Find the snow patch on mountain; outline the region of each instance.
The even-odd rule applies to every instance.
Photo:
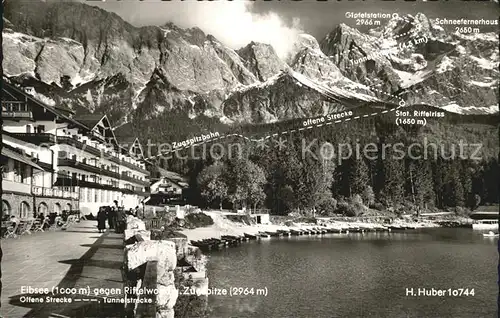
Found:
[[[482,87],[486,87],[495,88],[498,82],[497,80],[494,80],[490,82],[486,83],[487,82],[482,82],[471,80],[469,83],[476,86]]]
[[[455,103],[452,103],[442,107],[444,110],[455,113],[460,114],[494,114],[499,112],[499,108],[498,105],[493,105],[484,107],[470,106],[467,107],[461,106]]]
[[[70,82],[73,87],[77,87],[81,85],[89,82],[95,79],[96,78],[96,74],[91,72],[82,71],[81,73],[77,73],[70,81]]]
[[[373,102],[380,101],[378,98],[361,93],[352,91],[348,91],[335,86],[328,87],[317,82],[295,71],[290,71],[290,75],[292,75],[296,80],[304,85],[313,89],[319,92],[324,95],[331,97],[334,99],[338,97],[351,98],[356,98],[360,100],[367,101],[371,101]]]
[[[484,69],[491,70],[498,69],[499,65],[499,62],[497,61],[495,62],[491,60],[485,59],[487,58],[482,58],[471,55],[470,58],[471,59],[475,61],[478,65],[480,67]]]
[[[436,70],[438,74],[439,73],[443,73],[451,70],[455,67],[454,66],[453,60],[446,56],[441,60],[441,62]]]

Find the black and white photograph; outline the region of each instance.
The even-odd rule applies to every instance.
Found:
[[[499,68],[499,0],[484,1],[378,0],[199,0],[3,0],[2,4],[1,173],[0,318],[311,318],[315,317],[456,318],[499,317],[499,226],[500,173]]]

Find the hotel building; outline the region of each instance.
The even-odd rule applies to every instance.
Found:
[[[149,181],[149,173],[144,164],[142,148],[137,138],[120,142],[116,137],[106,115],[95,115],[75,116],[71,110],[57,105],[50,106],[35,98],[32,89],[18,87],[4,79],[2,90],[2,142],[3,146],[1,155],[3,180],[2,210],[6,213],[23,218],[45,213],[79,210],[83,216],[91,213],[96,215],[100,206],[112,205],[115,200],[127,209],[136,207],[148,195]]]

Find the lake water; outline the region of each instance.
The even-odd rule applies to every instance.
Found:
[[[208,272],[211,288],[254,288],[254,295],[242,296],[209,296],[209,317],[413,317],[497,317],[498,275],[498,264],[497,239],[483,238],[481,234],[470,229],[428,229],[399,233],[333,234],[279,238],[244,243],[240,246],[211,253]],[[474,295],[456,297],[406,296],[406,288],[413,288],[416,296],[418,288],[437,289],[474,289]],[[267,289],[267,296],[259,295],[261,289]]]

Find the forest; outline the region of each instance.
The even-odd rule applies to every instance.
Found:
[[[479,205],[499,203],[498,128],[490,123],[459,122],[457,118],[431,119],[426,126],[396,126],[393,115],[318,128],[271,139],[265,145],[236,138],[226,138],[222,144],[209,144],[184,150],[154,162],[162,167],[186,175],[191,182],[187,197],[188,203],[202,207],[223,208],[266,208],[279,215],[291,213],[326,215],[339,214],[353,217],[374,210],[404,213],[451,209],[459,214],[466,214]],[[357,149],[372,146],[371,156],[355,154],[348,156],[338,153],[326,157],[321,145],[336,145]],[[384,145],[400,145],[399,154],[394,147],[384,148]],[[434,146],[425,147],[426,142]]]

